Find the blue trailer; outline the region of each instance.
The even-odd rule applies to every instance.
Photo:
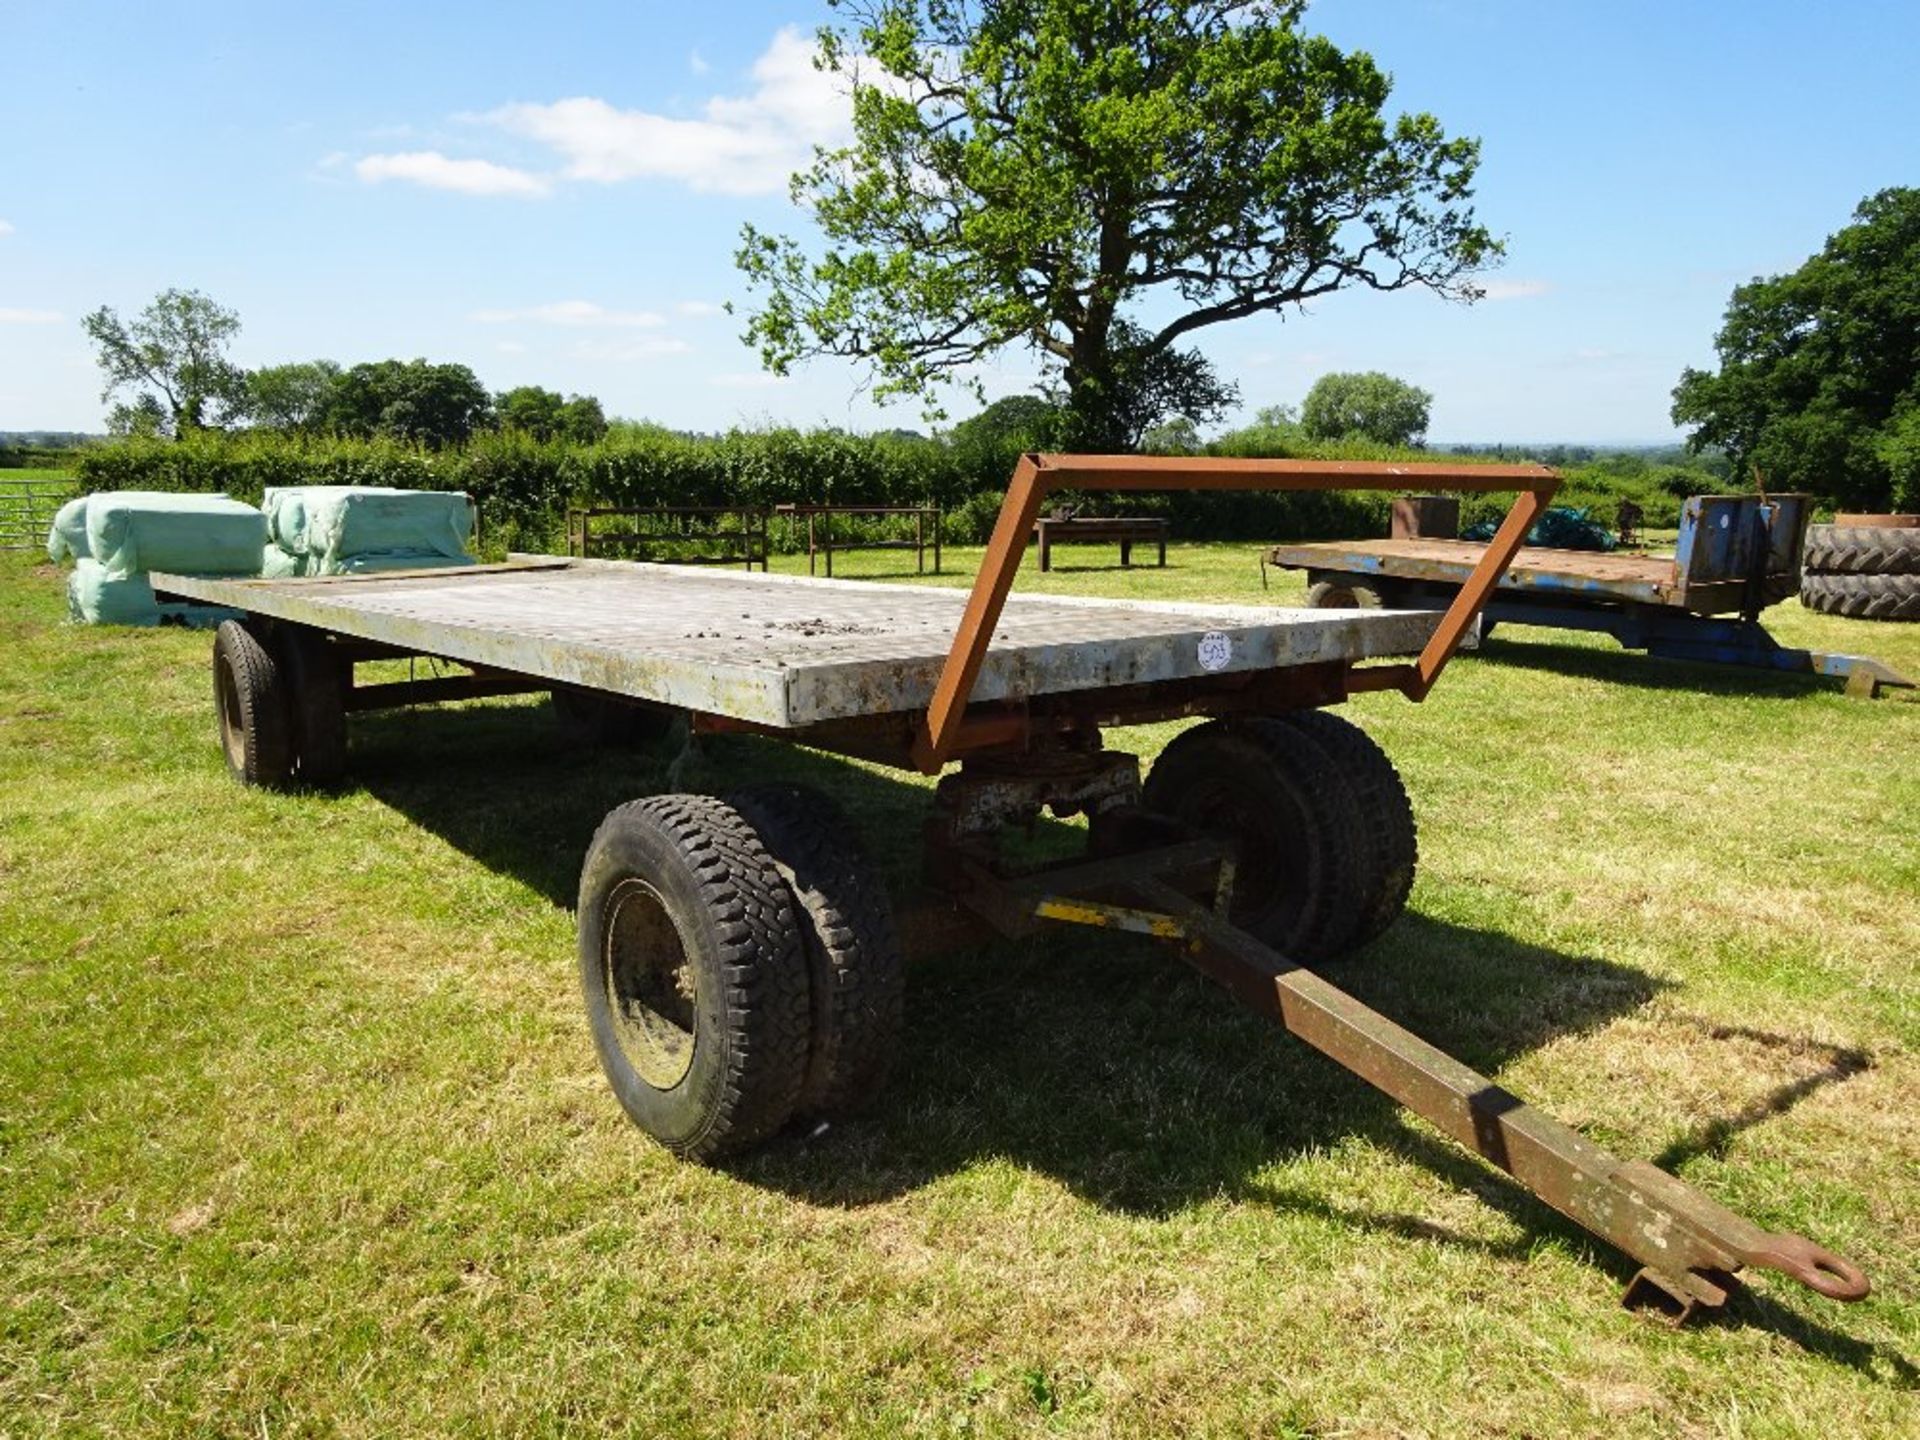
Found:
[[[1692,496],[1685,505],[1673,556],[1528,547],[1516,556],[1482,615],[1482,638],[1503,622],[1609,633],[1625,648],[1667,658],[1830,676],[1844,680],[1849,694],[1871,697],[1885,686],[1912,688],[1914,682],[1877,659],[1782,646],[1758,618],[1764,607],[1798,594],[1802,545],[1810,507],[1808,496]],[[1262,556],[1263,581],[1266,565],[1307,571],[1310,604],[1324,608],[1445,609],[1473,570],[1485,548],[1480,542],[1423,537],[1279,545]]]

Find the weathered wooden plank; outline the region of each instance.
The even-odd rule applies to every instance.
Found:
[[[205,580],[155,575],[155,589],[456,660],[779,727],[926,707],[966,601],[964,591],[601,562],[311,580]],[[1216,670],[1243,671],[1416,652],[1436,624],[1432,614],[1139,603],[1018,595],[1006,606],[974,693],[982,700],[1182,679]]]

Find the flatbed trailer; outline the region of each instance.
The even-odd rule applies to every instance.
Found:
[[[1034,455],[1021,459],[970,593],[545,558],[447,571],[276,581],[153,576],[156,591],[242,610],[214,639],[215,702],[227,764],[242,782],[270,787],[331,784],[345,773],[347,714],[379,706],[546,689],[581,734],[603,739],[749,732],[941,777],[926,824],[922,939],[951,942],[1072,923],[1144,933],[1641,1262],[1626,1297],[1679,1319],[1726,1302],[1741,1266],[1771,1267],[1841,1301],[1869,1292],[1857,1267],[1801,1237],[1767,1233],[1652,1165],[1617,1159],[1344,993],[1310,968],[1380,936],[1404,908],[1417,858],[1412,811],[1395,769],[1362,730],[1320,709],[1370,689],[1425,697],[1559,482],[1547,468]],[[616,808],[603,821],[581,868],[578,959],[589,1024],[611,1088],[636,1124],[681,1155],[708,1160],[769,1138],[794,1116],[829,1117],[867,1102],[883,1082],[899,1040],[904,971],[894,910],[829,797],[792,786],[755,786],[726,797],[653,795]],[[1321,611],[1011,596],[1012,582],[1043,500],[1058,489],[1395,488],[1417,483],[1519,495],[1498,533],[1445,610]],[[1038,867],[1009,858],[1003,839],[1046,813],[1087,817],[1085,854]],[[1105,726],[1207,716],[1175,740],[1143,781],[1137,757],[1104,749]],[[357,664],[407,654],[462,663],[465,674],[357,685]]]
[[[1515,557],[1481,616],[1482,638],[1501,622],[1610,633],[1623,647],[1666,658],[1826,676],[1844,680],[1849,693],[1871,698],[1883,687],[1912,688],[1915,682],[1878,660],[1860,655],[1810,651],[1778,644],[1759,619],[1762,608],[1797,594],[1809,500],[1807,496],[1694,496],[1685,503],[1674,556],[1527,547]],[[1307,571],[1311,605],[1328,608],[1379,607],[1444,610],[1479,565],[1487,547],[1475,541],[1422,537],[1286,544],[1270,548],[1262,557],[1262,574],[1267,566]]]

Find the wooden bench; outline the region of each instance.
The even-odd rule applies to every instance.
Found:
[[[1165,519],[1152,517],[1088,517],[1043,518],[1037,521],[1034,534],[1039,546],[1039,569],[1049,571],[1051,546],[1056,543],[1089,542],[1119,542],[1121,567],[1131,567],[1132,547],[1137,540],[1157,544],[1159,566],[1165,568],[1168,523]]]

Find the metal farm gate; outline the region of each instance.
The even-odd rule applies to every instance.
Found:
[[[0,550],[36,550],[44,545],[55,513],[74,490],[73,481],[66,479],[30,479],[0,478]]]

